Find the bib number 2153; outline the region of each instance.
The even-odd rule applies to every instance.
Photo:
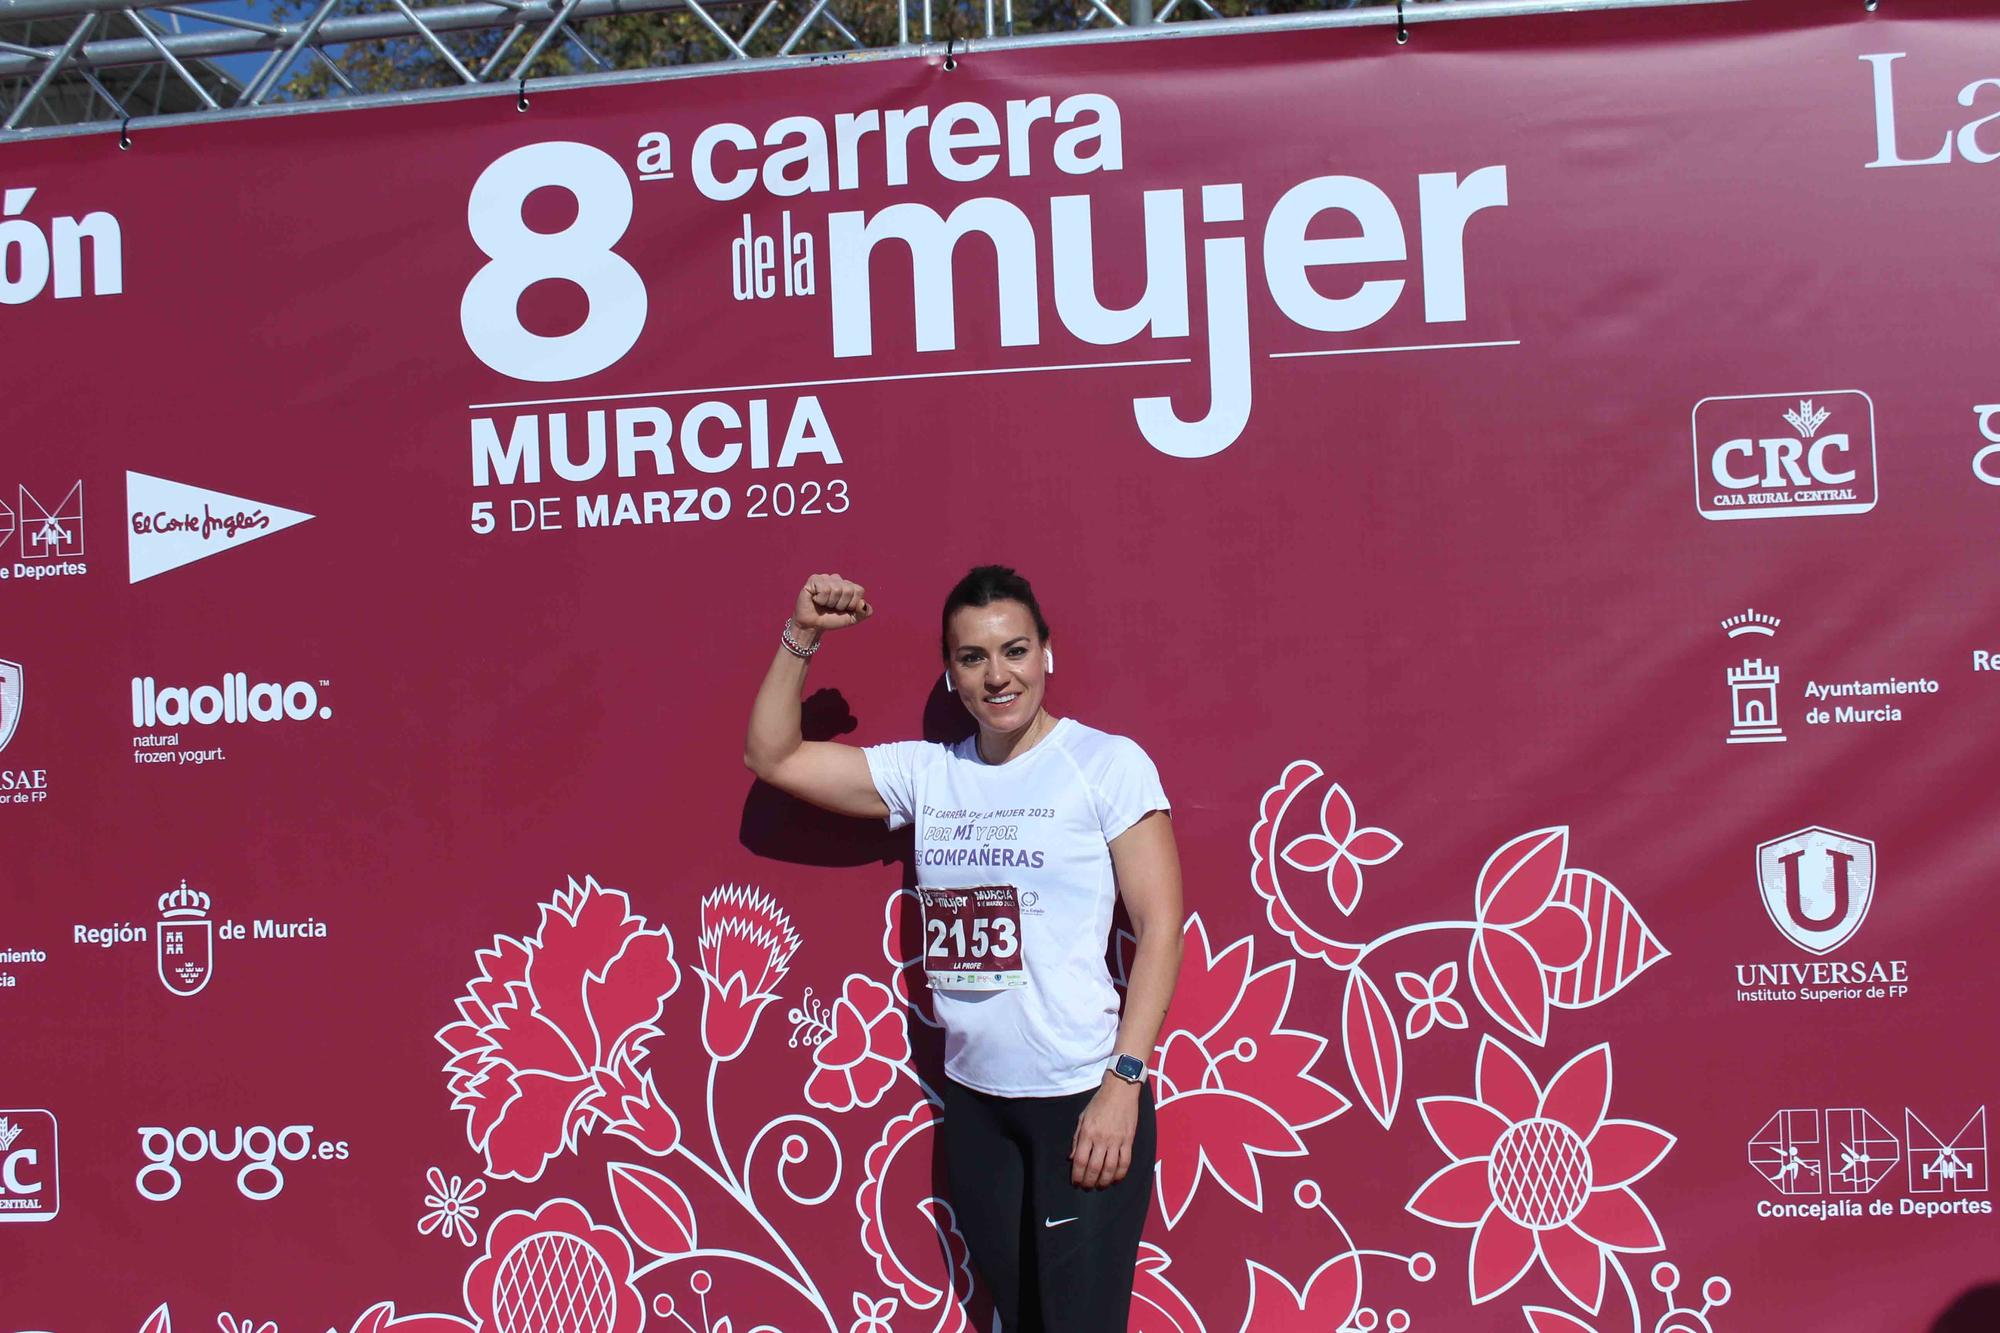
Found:
[[[1018,891],[1012,885],[946,889],[918,888],[922,911],[925,969],[930,986],[947,989],[990,989],[1026,987],[1028,978],[1023,964]]]

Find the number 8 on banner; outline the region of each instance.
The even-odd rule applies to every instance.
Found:
[[[490,260],[469,282],[461,303],[461,327],[470,350],[491,369],[517,379],[548,383],[579,378],[611,366],[634,346],[645,324],[648,300],[644,281],[629,262],[611,250],[630,225],[634,206],[632,187],[619,163],[602,150],[577,142],[555,141],[524,146],[499,157],[483,171],[470,193],[467,221],[472,240]],[[519,320],[518,302],[536,282],[559,279],[577,284],[588,299],[588,312],[581,326],[566,335],[546,336],[528,331]],[[563,231],[544,233],[528,228],[522,210],[531,193],[549,186],[569,191],[578,203],[575,221]]]

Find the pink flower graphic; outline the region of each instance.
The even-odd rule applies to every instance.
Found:
[[[1328,894],[1343,915],[1350,915],[1359,904],[1363,888],[1363,867],[1381,864],[1402,848],[1402,840],[1383,828],[1359,826],[1351,798],[1337,782],[1330,785],[1320,805],[1320,832],[1304,834],[1290,841],[1279,854],[1286,863],[1304,872],[1324,871]]]
[[[1456,963],[1446,962],[1431,972],[1428,978],[1414,972],[1398,972],[1395,979],[1399,991],[1412,1005],[1405,1019],[1405,1034],[1411,1041],[1420,1038],[1435,1025],[1451,1029],[1465,1029],[1470,1024],[1465,1010],[1453,996],[1458,978]]]
[[[1211,948],[1203,922],[1195,914],[1186,923],[1183,967],[1157,1061],[1159,1148],[1157,1179],[1162,1210],[1170,1228],[1180,1220],[1204,1175],[1249,1207],[1262,1209],[1259,1156],[1295,1157],[1307,1153],[1298,1132],[1328,1122],[1347,1108],[1347,1099],[1310,1073],[1327,1039],[1284,1027],[1297,965],[1290,960],[1253,973],[1253,941],[1245,936],[1218,955]]]
[[[393,1303],[384,1301],[374,1305],[360,1315],[350,1329],[350,1333],[470,1333],[474,1326],[459,1317],[428,1313],[422,1313],[397,1317]]]
[[[1187,1298],[1165,1275],[1171,1264],[1169,1256],[1158,1246],[1149,1242],[1140,1244],[1136,1268],[1128,1333],[1204,1333],[1204,1323]]]
[[[474,1179],[469,1185],[455,1174],[447,1180],[440,1169],[434,1166],[427,1169],[427,1181],[432,1189],[423,1200],[428,1211],[419,1222],[419,1232],[426,1235],[437,1232],[447,1239],[458,1238],[468,1247],[475,1243],[476,1229],[474,1225],[482,1210],[472,1202],[483,1196],[487,1188],[485,1181]]]
[[[1359,1258],[1351,1252],[1328,1260],[1306,1280],[1303,1290],[1294,1288],[1285,1277],[1255,1261],[1247,1262],[1251,1277],[1251,1294],[1241,1333],[1310,1333],[1347,1328],[1358,1309],[1361,1292],[1361,1271]]]
[[[716,1060],[734,1060],[747,1046],[763,1009],[779,997],[774,992],[800,942],[788,916],[769,894],[759,889],[729,885],[710,891],[701,901],[700,966],[696,972],[704,987],[702,1030],[705,1049]]]
[[[1335,968],[1351,968],[1362,955],[1365,947],[1333,933],[1358,902],[1362,886],[1357,851],[1370,856],[1393,854],[1394,848],[1370,838],[1357,848],[1351,819],[1352,805],[1343,790],[1336,799],[1332,790],[1321,800],[1321,833],[1285,840],[1282,832],[1308,788],[1325,775],[1317,764],[1301,759],[1287,766],[1278,783],[1264,793],[1250,839],[1253,856],[1251,879],[1253,889],[1265,902],[1266,916],[1272,928],[1303,957],[1320,960]],[[1329,897],[1340,918],[1316,904],[1317,895],[1286,884],[1283,867],[1309,868],[1323,860]],[[1393,836],[1372,828],[1365,833],[1379,833],[1393,842]]]
[[[632,1282],[633,1260],[628,1242],[616,1229],[596,1226],[586,1211],[572,1200],[560,1199],[547,1202],[533,1214],[518,1209],[501,1215],[488,1233],[484,1255],[467,1271],[462,1285],[465,1303],[481,1333],[637,1333],[646,1320],[645,1302]]]
[[[924,974],[920,931],[912,927],[905,934],[905,921],[919,913],[917,895],[909,889],[900,889],[886,900],[882,941],[883,958],[895,969],[893,985],[898,998],[926,1025],[933,1028],[941,1026],[935,1016],[933,996]],[[907,953],[903,941],[907,938],[913,943]]]
[[[969,1253],[950,1206],[934,1194],[933,1147],[939,1112],[929,1101],[919,1101],[907,1112],[891,1119],[864,1158],[863,1179],[854,1196],[863,1247],[873,1259],[877,1278],[916,1310],[940,1308],[939,1333],[967,1333],[962,1301],[972,1288]]]
[[[498,1178],[539,1179],[552,1157],[574,1148],[583,1131],[599,1123],[657,1153],[669,1151],[678,1139],[678,1123],[636,1062],[653,1036],[664,1002],[680,984],[670,935],[631,912],[627,895],[588,878],[580,886],[573,880],[541,908],[540,930],[529,938],[496,937],[493,948],[478,952],[481,972],[457,1003],[462,1020],[438,1031],[437,1039],[453,1053],[446,1065],[455,1108],[466,1111],[468,1142],[485,1156],[487,1173]]]
[[[1568,828],[1555,826],[1519,836],[1495,851],[1480,872],[1475,897],[1477,924],[1468,955],[1468,971],[1476,998],[1507,1029],[1539,1046],[1546,1038],[1552,976],[1576,966],[1591,948],[1592,934],[1581,911],[1563,895]]]
[[[794,1041],[813,1045],[815,1070],[806,1083],[805,1094],[811,1105],[838,1112],[877,1105],[911,1055],[906,1021],[895,995],[888,987],[859,973],[848,976],[841,996],[828,1010],[807,996],[807,1005],[790,1012],[796,1026]]]
[[[1612,1079],[1610,1048],[1602,1043],[1574,1057],[1543,1090],[1523,1063],[1501,1042],[1488,1036],[1479,1050],[1476,1078],[1477,1098],[1435,1097],[1420,1100],[1420,1111],[1435,1142],[1453,1160],[1429,1179],[1406,1205],[1409,1212],[1441,1226],[1475,1229],[1469,1257],[1469,1284],[1474,1304],[1508,1291],[1538,1259],[1565,1296],[1594,1314],[1602,1303],[1607,1253],[1659,1251],[1664,1242],[1649,1210],[1631,1186],[1659,1163],[1675,1141],[1671,1135],[1638,1121],[1607,1119]]]

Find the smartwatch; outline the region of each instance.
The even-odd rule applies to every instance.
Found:
[[[1146,1073],[1146,1065],[1138,1057],[1127,1054],[1119,1054],[1109,1068],[1109,1072],[1122,1081],[1133,1084],[1143,1083]]]

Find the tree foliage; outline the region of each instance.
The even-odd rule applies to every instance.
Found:
[[[573,37],[558,33],[537,59],[529,75],[536,79],[596,70],[668,67],[728,60],[732,52],[694,9],[676,8],[655,12],[611,15],[571,23]],[[296,63],[284,87],[288,96],[306,98],[328,97],[336,84],[329,63],[362,93],[453,87],[463,80],[426,40],[414,37],[328,48],[325,58]],[[893,47],[898,41],[898,4],[907,5],[909,41],[924,41],[922,0],[826,0],[817,17],[791,48],[791,55],[814,55]],[[820,0],[703,0],[708,15],[751,57],[776,56]],[[488,78],[510,78],[546,25],[538,23],[518,29],[492,28],[438,34],[442,42],[467,69],[479,74],[502,51]],[[1110,26],[1090,0],[1013,0],[1011,28],[1005,0],[989,0],[994,35],[1046,33]],[[1175,0],[1169,21],[1392,6],[1396,0]],[[932,0],[930,40],[984,38],[989,22],[988,0]],[[274,11],[281,20],[303,18],[315,7],[311,0],[277,0]],[[359,0],[340,9],[341,14],[393,12],[394,0]],[[1410,7],[1446,0],[1406,0]],[[1168,0],[1154,0],[1156,12],[1166,11]],[[1128,0],[1117,0],[1121,17]]]

